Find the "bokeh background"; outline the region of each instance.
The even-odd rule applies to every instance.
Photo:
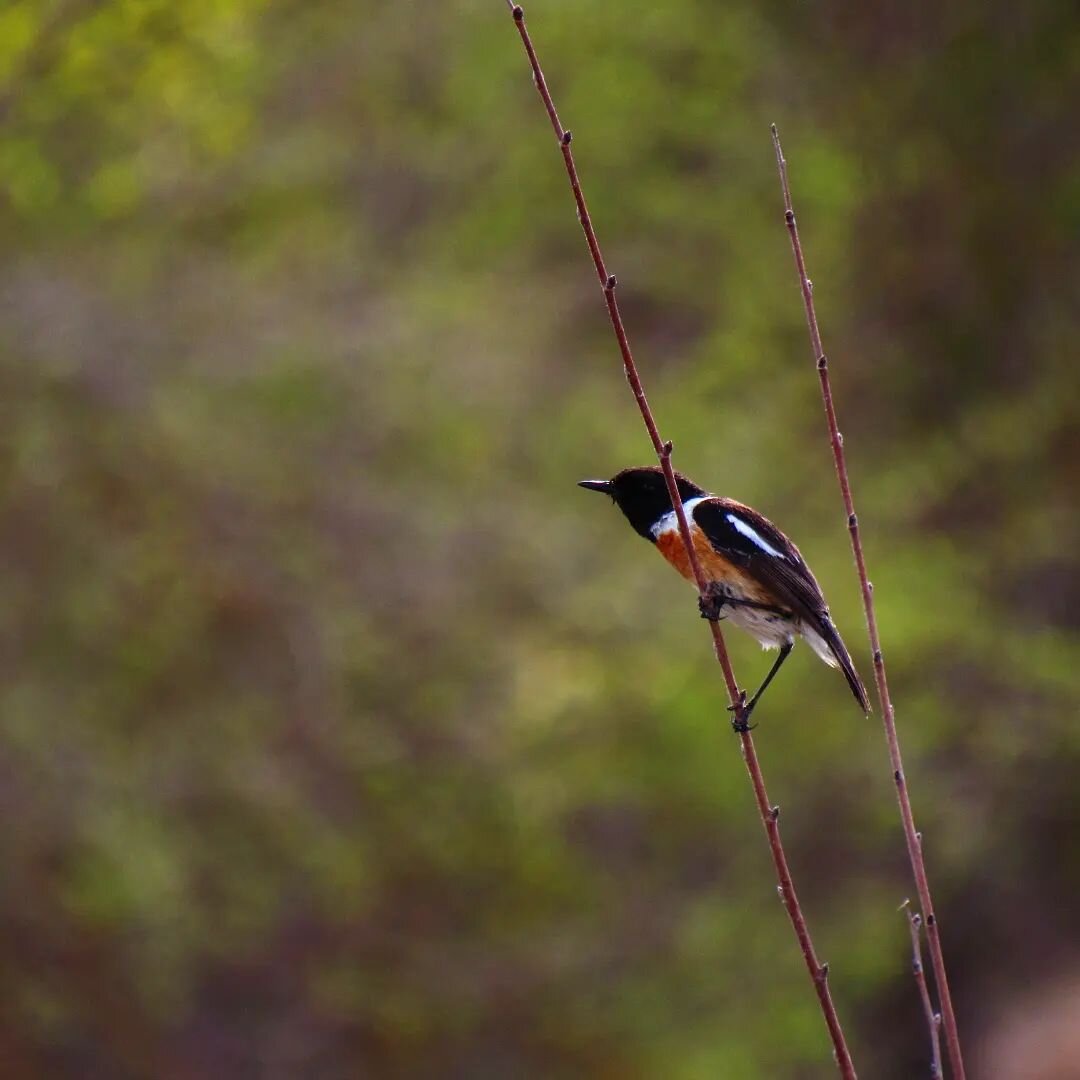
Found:
[[[267,0],[7,0],[0,10],[0,1074],[15,1077],[814,1077],[831,1075],[827,1038],[789,928],[694,597],[604,502],[573,483],[649,459],[548,126],[502,0],[428,4]],[[1080,24],[1073,3],[964,0],[952,5],[533,1],[529,21],[575,151],[647,387],[681,468],[707,486],[756,505],[798,539],[865,676],[870,672],[858,596],[780,204],[767,124],[781,125],[826,340],[907,758],[972,1075],[1010,1080],[1080,1077],[1080,580],[1077,576]],[[912,892],[880,722],[860,718],[841,679],[800,648],[769,696],[756,738],[801,894],[862,1074],[899,1080],[929,1073],[901,902]],[[728,634],[737,673],[753,685],[768,661],[750,640]]]

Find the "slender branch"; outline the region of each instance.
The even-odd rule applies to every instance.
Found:
[[[874,668],[875,680],[908,852],[925,925],[928,945],[940,1002],[949,1061],[955,1080],[964,1080],[965,1073],[959,1038],[940,939],[939,925],[934,910],[922,851],[921,838],[916,829],[903,765],[876,618],[872,585],[869,580],[844,452],[831,389],[828,360],[823,347],[813,299],[813,286],[808,276],[792,203],[786,163],[776,127],[772,125],[772,136],[783,193],[786,222],[803,298],[812,352],[819,378],[832,450],[860,585]]]
[[[911,909],[910,902],[906,899],[902,906],[906,909],[913,949],[912,969],[927,1023],[931,1042],[931,1077],[937,1080],[942,1076],[940,1038],[941,1015],[934,1010],[926,978],[922,960],[921,945],[922,916]]]
[[[620,350],[624,371],[663,472],[681,536],[699,593],[706,596],[706,582],[691,539],[689,527],[671,463],[672,442],[662,440],[634,362],[616,298],[617,278],[607,270],[584,198],[571,149],[572,134],[562,127],[526,25],[522,7],[506,0],[531,65],[534,80],[560,148],[581,223]],[[779,808],[770,804],[753,740],[744,720],[745,697],[739,690],[718,622],[710,622],[715,655],[721,668],[735,717],[743,754],[779,881],[779,892],[793,926],[829,1032],[840,1074],[847,1080],[855,1080],[856,1075],[829,988],[827,964],[819,963],[796,893],[779,833]]]

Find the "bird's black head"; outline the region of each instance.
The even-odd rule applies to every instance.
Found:
[[[657,466],[629,468],[621,471],[610,480],[603,481],[587,480],[579,482],[579,486],[609,494],[634,529],[643,537],[652,540],[651,529],[660,518],[673,510],[663,471]],[[706,495],[705,491],[680,474],[675,473],[679,493],[683,501]]]

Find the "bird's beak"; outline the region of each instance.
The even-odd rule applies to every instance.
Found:
[[[578,486],[610,495],[613,487],[611,480],[583,480],[578,482]]]

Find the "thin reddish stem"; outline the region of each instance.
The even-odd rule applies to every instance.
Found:
[[[534,81],[547,113],[560,148],[581,223],[620,350],[624,371],[664,475],[684,547],[700,594],[706,596],[706,582],[691,539],[689,527],[671,463],[672,444],[663,440],[649,405],[630,348],[615,294],[617,281],[606,267],[584,198],[571,149],[572,135],[562,127],[525,23],[523,8],[506,0],[531,65]],[[819,963],[794,886],[778,828],[779,807],[771,806],[750,730],[739,730],[742,751],[776,870],[780,895],[790,918],[826,1023],[840,1073],[846,1080],[854,1080],[856,1075],[832,998],[828,980],[828,965]],[[715,655],[722,670],[728,694],[738,722],[737,729],[745,728],[743,695],[739,691],[720,626],[710,621]]]
[[[949,988],[938,923],[934,910],[922,851],[921,838],[916,829],[903,765],[876,618],[872,586],[869,579],[831,387],[828,361],[823,346],[813,298],[813,287],[808,275],[792,203],[786,163],[777,130],[774,124],[771,130],[784,201],[785,218],[800,284],[812,351],[819,379],[833,455],[859,580],[873,661],[876,685],[909,858],[922,911],[933,970],[940,1000],[948,1057],[955,1080],[964,1080],[965,1073],[956,1020]]]
[[[925,974],[922,958],[921,944],[922,916],[911,909],[909,901],[905,901],[903,906],[906,910],[912,944],[912,970],[928,1027],[931,1045],[931,1065],[930,1076],[936,1080],[942,1076],[940,1038],[941,1015],[934,1010]]]

